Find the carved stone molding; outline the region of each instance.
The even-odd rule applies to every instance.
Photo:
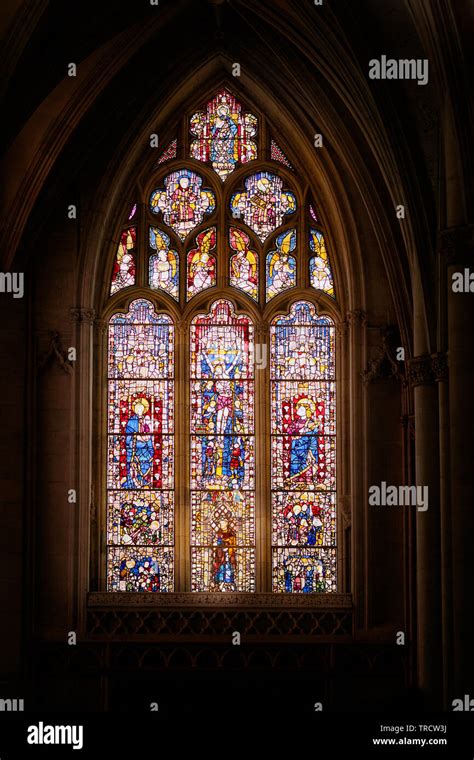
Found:
[[[63,348],[59,332],[55,331],[50,331],[50,340],[48,349],[40,358],[37,366],[38,372],[43,371],[49,364],[57,364],[65,374],[71,374],[73,370],[73,363],[68,360],[67,355],[67,351]]]
[[[432,360],[430,355],[427,354],[412,358],[409,362],[409,378],[411,386],[414,387],[422,385],[429,385],[435,383],[435,376],[433,371]]]
[[[95,311],[94,309],[78,307],[74,307],[70,309],[70,313],[72,321],[79,323],[83,322],[90,325],[94,324],[95,315]]]
[[[299,643],[325,637],[350,637],[353,633],[353,610],[303,609],[272,610],[268,609],[179,609],[136,609],[132,610],[89,608],[87,615],[87,634],[90,639],[121,640],[136,637],[142,640],[154,640],[195,641],[197,637],[202,641],[216,642],[220,637],[229,640],[236,630],[248,641],[253,640],[272,642],[293,639]]]
[[[379,679],[382,673],[389,673],[392,678],[397,673],[402,679],[406,669],[409,646],[395,646],[387,641],[381,642],[351,642],[351,646],[340,646],[346,640],[335,638],[329,641],[310,641],[305,643],[296,639],[283,642],[273,641],[262,648],[260,641],[246,642],[246,646],[232,646],[226,641],[205,644],[196,636],[193,642],[162,643],[155,640],[149,643],[135,638],[133,642],[91,640],[81,641],[79,646],[64,647],[55,642],[41,643],[34,650],[35,663],[40,673],[54,673],[75,678],[78,672],[110,677],[110,671],[119,668],[123,671],[150,673],[154,677],[156,671],[177,669],[197,672],[202,667],[206,672],[212,663],[212,669],[238,668],[244,670],[266,667],[272,670],[276,667],[290,665],[293,672],[300,670],[326,675],[346,673],[348,680],[353,678],[354,671],[360,674],[373,675]]]
[[[447,380],[448,376],[448,364],[446,352],[439,352],[428,355],[428,354],[412,358],[409,363],[409,372],[410,384],[414,387],[421,385],[428,385]]]
[[[381,335],[381,344],[376,355],[369,363],[367,368],[362,374],[364,382],[370,382],[389,379],[394,379],[404,384],[406,381],[405,376],[400,370],[400,362],[395,359],[395,352],[400,343],[398,330],[395,326],[389,325],[380,329]]]
[[[431,355],[432,364],[432,368],[433,372],[436,382],[440,382],[445,381],[448,379],[449,372],[447,355],[446,352],[439,352]]]
[[[301,608],[306,609],[326,607],[331,608],[338,608],[352,609],[352,595],[347,593],[339,594],[307,594],[295,595],[289,594],[255,593],[222,594],[210,593],[178,593],[156,594],[133,592],[120,592],[116,593],[102,592],[93,592],[88,595],[88,608],[112,608],[116,609],[131,608],[135,611],[137,607],[162,609],[172,608],[179,609],[188,609],[208,607],[213,608],[247,608],[270,609]]]
[[[348,321],[341,321],[343,322],[338,322],[336,325],[336,333],[339,337],[343,337],[347,335],[348,331],[349,325]]]
[[[108,325],[108,322],[104,319],[100,319],[98,318],[94,320],[94,326],[97,332],[100,336],[102,336],[106,333]]]

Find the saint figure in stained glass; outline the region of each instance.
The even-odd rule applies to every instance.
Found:
[[[124,288],[135,284],[135,275],[136,271],[135,258],[136,234],[136,228],[132,227],[122,232],[115,259],[113,268],[110,292],[111,295]]]
[[[170,317],[155,313],[151,304],[142,298],[131,303],[127,314],[117,313],[110,319],[108,340],[109,348],[108,413],[107,524],[108,588],[113,591],[170,591],[173,587],[173,438],[174,354],[173,325]]]
[[[208,288],[215,286],[216,282],[216,259],[212,252],[216,245],[216,228],[211,228],[202,232],[197,236],[196,241],[197,245],[189,253],[187,259],[187,298],[188,300],[198,293]]]
[[[164,187],[154,190],[150,198],[150,208],[153,213],[162,213],[164,222],[176,231],[182,240],[201,222],[205,216],[211,214],[215,208],[215,195],[210,189],[202,189],[202,177],[187,169],[181,169],[168,175],[164,179]]]
[[[245,192],[237,192],[232,195],[230,207],[234,217],[241,217],[244,221],[257,235],[262,241],[283,223],[284,217],[296,212],[296,199],[293,193],[283,189],[283,182],[280,177],[268,172],[259,172],[245,179]]]
[[[241,106],[231,93],[224,89],[215,96],[207,105],[206,112],[198,112],[192,116],[190,124],[191,133],[198,138],[193,140],[190,149],[190,154],[192,158],[205,162],[210,162],[214,170],[219,176],[224,181],[235,168],[238,162],[245,163],[257,157],[257,144],[251,139],[255,136],[257,129],[257,118],[249,113],[242,113]]]
[[[311,258],[309,263],[310,271],[310,281],[312,286],[326,293],[334,298],[334,290],[332,273],[323,234],[319,231],[311,228],[309,236],[310,248],[315,255]]]
[[[279,235],[276,239],[276,250],[271,251],[267,254],[266,261],[266,298],[267,302],[280,293],[296,285],[296,260],[294,256],[290,255],[296,248],[296,230],[293,229]]]
[[[156,227],[150,227],[149,235],[150,247],[157,252],[151,255],[149,259],[149,283],[152,288],[160,289],[168,293],[176,300],[178,300],[179,294],[179,261],[177,251],[170,249],[170,237]]]
[[[196,317],[191,326],[191,423],[192,577],[193,590],[210,591],[244,591],[254,589],[255,526],[254,521],[254,438],[253,327],[249,318],[243,315],[236,316],[230,303],[222,300],[214,303],[209,314]]]
[[[336,580],[335,557],[335,393],[334,370],[334,327],[329,317],[317,315],[313,306],[305,301],[292,305],[289,316],[276,317],[271,326],[272,482],[273,550],[273,582],[275,591],[308,593],[335,590]]]
[[[230,258],[230,284],[248,294],[257,301],[258,297],[258,254],[250,248],[250,237],[238,228],[231,228],[229,232],[229,240],[231,248],[237,253]]]

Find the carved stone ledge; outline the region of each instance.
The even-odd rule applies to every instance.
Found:
[[[286,594],[260,593],[231,593],[227,594],[209,593],[164,593],[160,594],[133,592],[90,592],[87,598],[87,603],[89,608],[121,609],[128,608],[136,609],[140,607],[147,608],[166,609],[225,608],[246,609],[323,608],[321,607],[352,609],[352,595],[345,593]]]

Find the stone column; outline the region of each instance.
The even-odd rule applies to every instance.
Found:
[[[360,511],[354,509],[351,518],[352,559],[351,566],[352,590],[357,618],[357,628],[367,629],[369,610],[369,589],[366,572],[368,544],[367,513],[368,506],[367,497],[367,469],[360,464],[367,461],[366,423],[365,418],[366,389],[360,376],[366,364],[366,334],[367,314],[362,310],[352,310],[347,313],[348,332],[347,341],[349,356],[347,370],[348,381],[346,386],[350,392],[351,406],[346,415],[346,419],[350,432],[349,450],[350,454],[350,491],[353,504],[361,505]],[[349,483],[343,487],[349,493]],[[344,446],[348,439],[343,438]]]
[[[453,292],[453,273],[474,273],[474,225],[465,225],[448,229],[441,233],[441,261],[446,270],[447,306],[447,331],[449,378],[450,516],[451,520],[452,580],[451,599],[452,621],[452,654],[453,658],[452,689],[448,705],[456,698],[462,698],[466,694],[474,697],[474,653],[472,627],[474,616],[473,572],[472,567],[474,526],[474,355],[473,348],[474,320],[474,284],[471,291]]]
[[[74,623],[81,635],[85,629],[85,602],[86,594],[89,589],[89,561],[91,505],[93,504],[92,487],[93,397],[93,334],[95,313],[92,308],[71,308],[71,316],[75,327],[73,338],[77,354],[76,372],[74,376],[74,386],[72,395],[73,413],[73,465],[74,483],[71,487],[76,490],[75,525],[73,546],[75,562],[74,567],[74,582],[75,595],[73,603]]]
[[[432,355],[432,366],[435,378],[438,385],[440,466],[440,522],[441,540],[440,544],[441,556],[441,584],[440,588],[442,617],[442,645],[443,655],[442,659],[443,671],[443,709],[449,709],[449,699],[452,670],[452,657],[451,653],[452,635],[451,590],[452,581],[451,570],[451,532],[449,450],[449,395],[447,355],[442,351]]]
[[[409,378],[414,391],[415,425],[415,458],[416,486],[428,486],[428,510],[416,512],[416,577],[417,599],[417,682],[423,694],[424,706],[429,709],[439,709],[441,705],[442,677],[441,597],[440,593],[441,581],[439,488],[439,440],[438,397],[431,356],[427,354],[413,358],[409,363]]]

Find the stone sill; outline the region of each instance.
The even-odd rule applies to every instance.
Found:
[[[235,593],[170,593],[90,592],[87,597],[87,608],[92,609],[168,609],[204,609],[208,608],[268,610],[297,609],[310,609],[353,610],[352,595],[344,593],[328,594],[321,593],[307,594]]]

